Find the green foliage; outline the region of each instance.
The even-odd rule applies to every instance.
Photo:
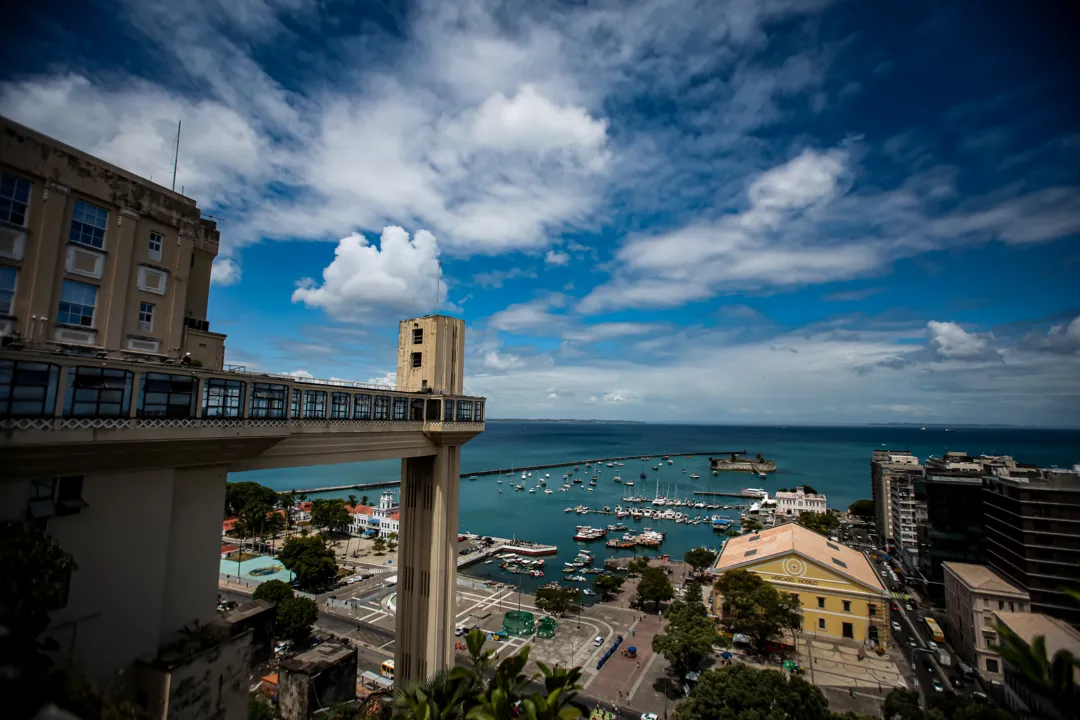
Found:
[[[674,589],[667,574],[660,568],[648,567],[642,570],[637,589],[637,596],[640,603],[653,602],[656,608],[659,609],[659,603],[674,598]]]
[[[706,608],[702,603],[702,593],[700,585],[691,582],[686,588],[683,599],[677,600],[669,606],[666,617],[668,621],[663,633],[654,636],[651,649],[661,654],[681,677],[699,668],[703,660],[711,655],[713,646],[719,637],[715,621],[707,616]]]
[[[63,605],[66,598],[69,578],[77,568],[72,556],[61,548],[59,544],[40,527],[6,520],[0,526],[0,576],[0,624],[16,635],[34,639],[49,625],[49,611]]]
[[[272,506],[261,500],[257,499],[249,502],[241,509],[237,517],[237,522],[234,527],[233,534],[252,537],[260,537],[268,534],[268,525]]]
[[[378,556],[384,553],[386,549],[386,542],[382,536],[378,536],[380,537],[376,537],[373,543],[373,549]]]
[[[643,570],[649,566],[649,559],[646,557],[637,557],[629,561],[628,566],[628,576],[640,575]]]
[[[535,596],[537,608],[552,615],[559,616],[578,608],[579,592],[574,588],[539,588]]]
[[[332,499],[317,499],[312,502],[311,513],[311,522],[314,527],[332,530],[340,530],[350,525],[352,516],[346,507],[344,500],[337,498]]]
[[[923,713],[918,692],[894,689],[886,696],[883,709],[883,715],[886,720],[923,720]]]
[[[593,582],[593,589],[600,596],[602,600],[608,600],[616,596],[624,583],[624,578],[611,575],[598,575]]]
[[[1045,636],[1035,636],[1030,644],[1003,624],[997,624],[996,630],[1001,640],[1001,645],[992,645],[991,649],[999,653],[1004,661],[1008,662],[1018,669],[1028,682],[1046,696],[1054,699],[1064,707],[1074,704],[1077,687],[1074,671],[1080,664],[1080,660],[1067,650],[1059,650],[1052,658],[1048,657]],[[1074,717],[1080,715],[1074,711]]]
[[[226,484],[225,517],[239,516],[244,507],[253,502],[257,502],[269,508],[275,507],[279,501],[277,492],[256,482],[244,481],[246,482],[230,482]]]
[[[731,528],[726,531],[725,535],[730,538],[740,537],[741,531],[735,528]]]
[[[848,509],[849,513],[854,516],[865,520],[869,520],[875,518],[875,508],[873,500],[867,499],[862,499],[852,502]]]
[[[308,598],[295,596],[284,600],[278,605],[276,617],[275,633],[277,637],[289,639],[297,643],[302,643],[310,637],[312,627],[318,619],[318,606],[314,601]]]
[[[337,577],[337,566],[334,554],[327,546],[322,536],[316,536],[294,537],[285,542],[278,556],[284,566],[294,573],[299,584],[303,588],[320,587]]]
[[[275,579],[261,583],[256,589],[253,594],[253,600],[264,600],[278,604],[294,596],[294,591],[288,583]]]
[[[693,568],[696,573],[700,573],[711,566],[715,561],[717,556],[714,552],[704,548],[695,548],[684,553],[684,561]]]
[[[818,491],[813,486],[807,485],[803,485],[801,486],[797,486],[803,488],[805,494],[818,494]]]
[[[1012,715],[988,702],[981,702],[969,699],[957,694],[947,692],[933,694],[927,699],[930,707],[927,717],[931,719],[938,717],[944,720],[1010,720]]]
[[[249,693],[249,699],[247,711],[247,720],[274,720],[275,716],[274,712],[265,699],[258,693]]]
[[[725,572],[716,583],[716,590],[723,595],[724,621],[732,632],[746,634],[752,639],[754,646],[760,648],[767,642],[781,635],[784,630],[797,627],[799,603],[797,598],[781,593],[754,573],[741,569]]]
[[[748,532],[756,532],[763,529],[763,525],[758,518],[749,517],[744,520],[740,521],[742,529]]]
[[[759,670],[744,664],[735,664],[703,672],[687,699],[677,704],[671,720],[698,720],[702,718],[713,720],[773,719],[810,720],[829,720],[831,716],[825,697],[819,689],[800,677],[774,670]]]
[[[797,523],[801,526],[823,535],[828,536],[834,533],[839,528],[840,522],[838,517],[831,512],[821,513],[804,512],[798,518]]]

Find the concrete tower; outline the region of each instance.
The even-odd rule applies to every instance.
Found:
[[[402,459],[401,511],[395,676],[398,683],[427,678],[442,670],[453,666],[452,637],[456,613],[456,538],[458,531],[460,467],[460,446],[479,433],[475,423],[482,420],[482,405],[451,399],[463,387],[464,322],[456,318],[436,315],[401,321],[399,329],[398,385],[445,396],[441,417],[425,417],[425,433],[437,448],[435,455]],[[437,401],[428,401],[428,412],[440,405]]]

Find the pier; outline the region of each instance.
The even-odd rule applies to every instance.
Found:
[[[740,451],[712,451],[629,455],[592,459],[576,460],[508,468],[491,469],[461,473],[459,477],[464,478],[497,475],[508,472],[513,473],[589,464],[594,465],[626,460],[659,459],[666,456],[670,458],[737,454],[746,455],[746,450]],[[282,491],[288,493],[297,493],[315,494],[353,490],[362,490],[395,487],[400,486],[400,479],[380,482],[351,484],[310,488],[300,488]]]
[[[693,495],[710,496],[727,497],[759,500],[764,498],[758,494],[748,494],[741,492],[736,493],[730,492],[704,491],[694,491]]]

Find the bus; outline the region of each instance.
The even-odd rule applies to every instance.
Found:
[[[383,677],[393,680],[395,664],[393,659],[382,661],[380,668],[380,672]]]
[[[944,637],[941,629],[933,618],[927,617],[925,620],[926,624],[929,629],[931,637],[935,642],[940,643],[944,642]]]

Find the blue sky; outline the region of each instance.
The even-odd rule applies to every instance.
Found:
[[[184,120],[177,185],[220,221],[222,244],[211,299],[212,328],[229,334],[227,361],[269,371],[366,380],[394,373],[396,320],[439,307],[468,321],[467,387],[490,397],[491,416],[685,420],[744,423],[1004,423],[1080,426],[1080,102],[1067,33],[1075,18],[1011,4],[869,3],[822,0],[578,2],[337,2],[329,0],[144,1],[15,7],[20,34],[1,46],[0,113],[160,182],[169,182],[176,121]]]

